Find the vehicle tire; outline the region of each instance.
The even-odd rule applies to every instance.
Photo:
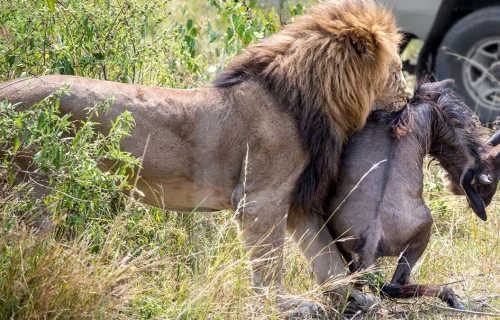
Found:
[[[490,123],[496,120],[500,115],[500,6],[492,6],[474,12],[461,19],[449,29],[438,50],[435,66],[436,77],[440,80],[450,78],[454,79],[458,90],[463,96],[469,108],[475,112],[483,123]]]

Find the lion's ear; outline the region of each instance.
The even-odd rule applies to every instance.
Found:
[[[371,33],[371,32],[362,28],[348,28],[343,31],[348,46],[352,46],[355,51],[360,55],[374,55],[377,47],[376,35]]]

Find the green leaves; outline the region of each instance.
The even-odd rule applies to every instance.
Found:
[[[197,63],[199,30],[194,19],[184,21],[190,26],[186,31],[186,38],[180,36],[172,27],[175,21],[168,21],[168,6],[171,0],[131,1],[112,1],[106,0],[84,1],[66,1],[56,4],[56,0],[39,1],[25,0],[3,2],[0,14],[0,82],[25,75],[56,74],[76,75],[124,82],[181,87],[193,86],[197,79],[205,77],[201,73],[191,76],[185,72],[186,65],[192,66],[191,70],[204,69]]]
[[[233,0],[202,2],[203,6],[193,13],[192,5],[173,9],[171,0],[123,1],[98,0],[92,1],[64,1],[50,0],[44,1],[19,0],[3,2],[0,12],[0,23],[2,27],[0,39],[0,81],[27,76],[43,74],[68,74],[131,83],[182,88],[198,86],[207,82],[214,76],[214,72],[205,72],[215,64],[220,72],[224,64],[250,44],[276,31],[280,25],[278,16],[274,13],[262,10],[256,1],[237,2]],[[302,8],[297,5],[294,9],[298,13]]]
[[[45,202],[58,209],[56,215],[65,216],[60,228],[73,230],[84,227],[87,223],[89,218],[98,216],[111,217],[114,213],[114,200],[124,197],[123,192],[130,189],[129,178],[140,164],[136,158],[120,150],[120,142],[123,137],[127,136],[135,123],[130,113],[126,112],[116,118],[108,134],[97,133],[94,129],[96,123],[91,120],[97,117],[98,112],[106,112],[114,100],[111,98],[87,108],[88,116],[84,122],[73,122],[70,114],[61,115],[59,109],[60,96],[67,92],[67,88],[63,88],[27,110],[19,111],[7,101],[0,101],[1,160],[0,173],[7,173],[8,181],[12,184],[19,171],[29,170],[31,176],[35,177],[55,191],[45,198]],[[32,158],[28,167],[18,167],[16,160],[19,156]],[[98,167],[105,159],[113,164],[113,172],[104,172]],[[68,211],[74,212],[70,217],[65,217]]]
[[[300,15],[303,14],[304,9],[302,5],[299,3],[294,6],[296,7],[292,7],[291,11],[290,11],[292,16]]]
[[[52,162],[55,168],[55,169],[59,169],[61,164],[61,158],[62,158],[61,154],[61,150],[56,144],[52,145]]]
[[[240,53],[243,49],[251,43],[264,37],[276,31],[279,27],[279,20],[277,15],[273,13],[266,13],[262,10],[258,9],[256,5],[256,1],[251,1],[243,3],[229,0],[230,1],[211,1],[210,4],[216,8],[220,16],[221,24],[226,26],[222,40],[222,46],[224,50],[216,49],[217,55],[231,56]],[[208,32],[210,39],[214,39],[211,27]]]
[[[192,19],[188,19],[186,23],[186,27],[188,31],[191,30],[192,30],[193,26],[193,21]]]
[[[95,52],[91,54],[93,55],[92,56],[97,60],[103,60],[105,59],[105,55],[103,53],[99,52]]]
[[[12,150],[13,153],[16,153],[19,148],[20,144],[20,140],[19,136],[15,136],[14,141],[13,147]]]
[[[49,6],[50,11],[54,12],[55,10],[55,0],[46,0],[47,4],[48,8]]]

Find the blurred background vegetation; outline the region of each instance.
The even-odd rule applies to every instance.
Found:
[[[56,73],[71,75],[77,75],[109,80],[152,85],[187,87],[204,83],[232,57],[251,42],[262,38],[276,31],[280,24],[280,15],[270,9],[262,10],[261,4],[254,1],[245,2],[219,1],[178,1],[164,0],[142,1],[57,1],[22,1],[4,2],[0,5],[0,54],[3,61],[0,71],[3,80],[32,75]],[[289,17],[302,11],[302,5],[296,5],[281,16]],[[280,12],[284,10],[282,2]]]
[[[0,148],[3,153],[0,165],[0,262],[0,319],[150,319],[209,319],[280,318],[273,304],[264,302],[250,287],[250,269],[230,211],[213,215],[167,212],[135,202],[128,195],[132,187],[126,177],[138,169],[138,160],[119,150],[119,143],[134,123],[130,114],[120,115],[109,135],[97,135],[93,128],[95,116],[109,107],[109,100],[90,108],[88,120],[77,131],[70,119],[58,113],[58,92],[28,111],[18,112],[6,101],[0,103]],[[314,2],[281,1],[161,0],[142,1],[122,0],[49,0],[43,1],[20,0],[0,2],[0,81],[41,74],[67,74],[130,83],[181,88],[203,86],[247,45],[272,34]],[[467,303],[496,310],[500,307],[500,273],[498,269],[500,237],[500,220],[496,200],[490,207],[488,223],[478,223],[463,199],[447,195],[444,190],[441,170],[431,164],[426,170],[426,199],[436,218],[431,245],[415,268],[414,278],[416,282],[440,283],[457,282],[453,287]],[[322,302],[322,288],[318,288],[305,263],[292,245],[287,244],[285,252],[285,285],[289,292]],[[42,200],[36,202],[30,196],[35,182],[31,181],[16,187],[9,185],[17,171],[12,159],[27,153],[34,156],[34,173],[50,177],[46,182],[50,190]],[[453,317],[422,300],[409,305],[399,302],[386,302],[382,311],[372,314],[373,318],[429,317],[439,319]],[[55,223],[47,230],[33,230],[33,222],[39,218],[42,207],[47,207]],[[118,162],[115,172],[102,173],[97,167],[101,158],[112,158]],[[387,258],[383,273],[389,275],[396,261]],[[68,131],[75,131],[75,139],[65,137]]]

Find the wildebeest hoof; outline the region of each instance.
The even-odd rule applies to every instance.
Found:
[[[366,294],[359,292],[355,292],[357,293],[352,293],[349,297],[347,301],[347,305],[344,310],[344,313],[356,313],[360,311],[364,313],[374,310],[378,309],[380,306],[380,299],[372,294]]]
[[[459,304],[459,305],[455,307],[456,309],[461,310],[467,310],[467,309],[463,304]]]
[[[279,309],[283,310],[287,310],[284,315],[285,319],[293,320],[294,319],[325,319],[327,315],[325,309],[321,304],[311,301],[301,299],[296,297],[288,296],[281,296],[278,301],[279,305]]]

